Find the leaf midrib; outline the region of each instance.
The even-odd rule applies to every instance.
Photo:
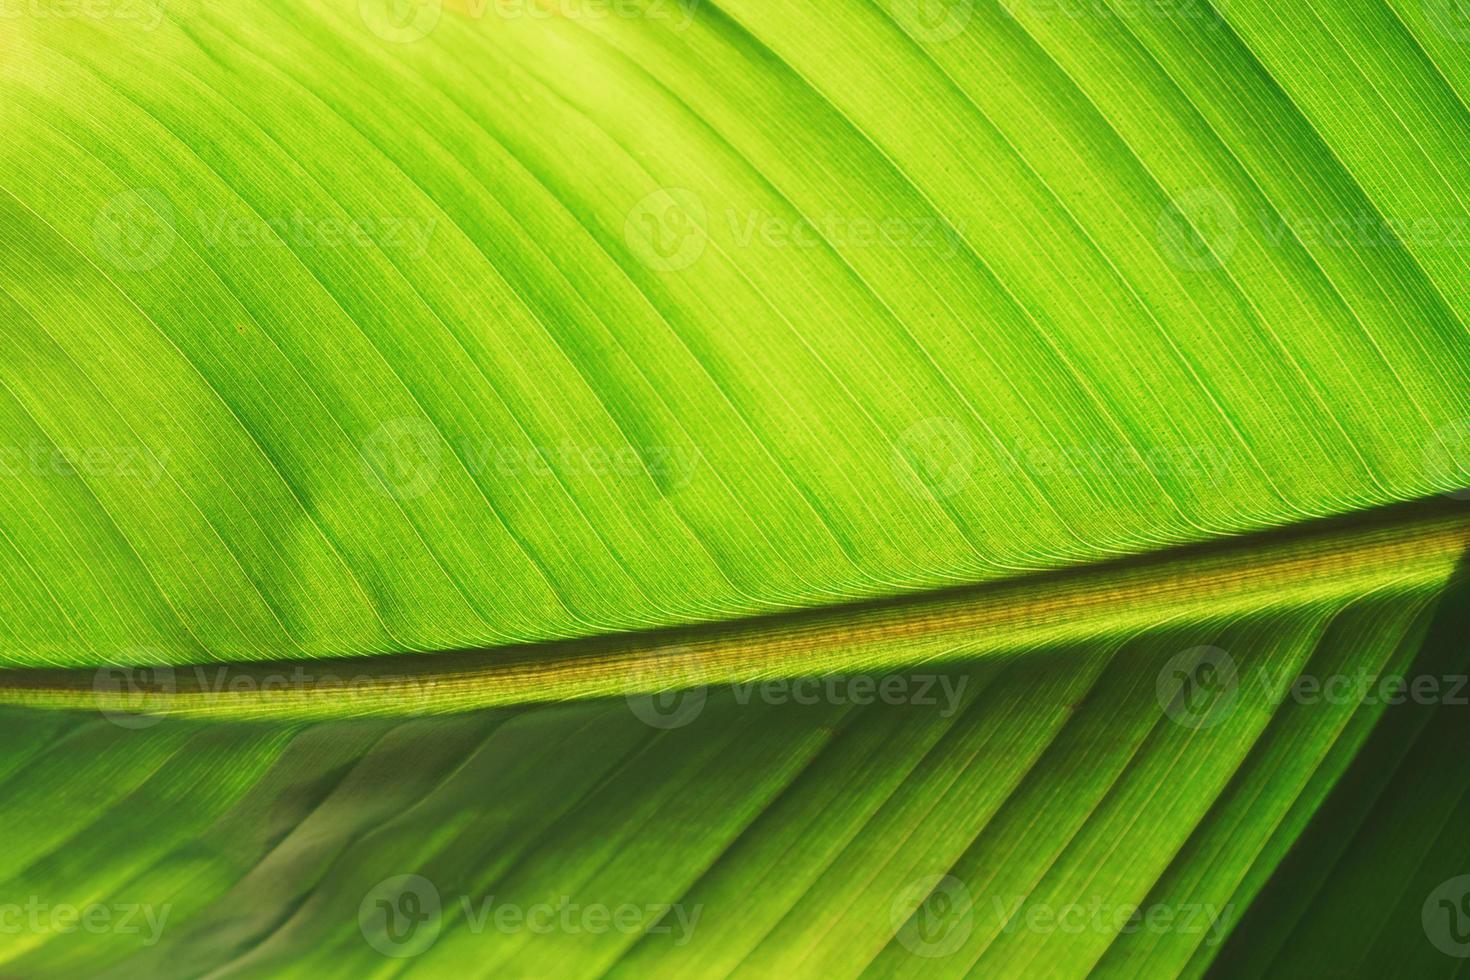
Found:
[[[1260,533],[991,583],[676,629],[607,635],[550,643],[320,660],[184,665],[102,663],[92,669],[24,669],[0,671],[0,702],[54,708],[122,710],[233,717],[433,714],[835,673],[889,672],[921,664],[1001,656],[1136,633],[1166,622],[1221,621],[1262,611],[1305,606],[1386,588],[1413,591],[1442,585],[1470,544],[1470,511],[1451,498],[1437,498]],[[168,667],[150,691],[128,691],[130,667]]]

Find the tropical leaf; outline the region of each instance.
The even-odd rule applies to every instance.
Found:
[[[1117,643],[1051,649],[955,671],[898,673],[905,697],[884,700],[844,679],[825,682],[840,694],[800,705],[802,688],[721,686],[672,706],[645,699],[413,720],[341,720],[309,725],[123,719],[123,725],[48,712],[9,720],[29,738],[6,746],[3,811],[19,833],[3,867],[7,893],[149,910],[136,933],[110,933],[79,943],[38,931],[7,949],[15,975],[348,976],[376,970],[497,975],[1050,974],[1199,975],[1217,962],[1311,960],[1418,962],[1424,975],[1445,964],[1419,922],[1426,895],[1465,857],[1465,837],[1453,819],[1463,804],[1463,710],[1312,693],[1298,678],[1465,677],[1465,600],[1437,605],[1420,588],[1215,625],[1160,628]],[[1163,687],[1178,667],[1200,662],[1233,672],[1197,699],[1167,697]],[[1374,799],[1418,832],[1394,837],[1387,862],[1371,844]],[[1361,891],[1332,912],[1334,875]],[[1180,661],[1181,648],[1203,642],[1210,652]],[[1335,934],[1346,923],[1362,923],[1354,943]]]
[[[821,5],[745,0],[241,0],[224,8],[192,0],[0,3],[0,653],[0,812],[13,844],[0,855],[0,971],[22,977],[417,975],[1452,975],[1470,953],[1470,850],[1463,801],[1470,458],[1469,19],[1453,0],[1347,0],[1284,8],[1257,0],[847,0]]]

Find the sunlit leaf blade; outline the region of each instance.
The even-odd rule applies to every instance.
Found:
[[[671,625],[997,577],[1403,500],[1466,485],[1466,250],[1450,246],[1470,220],[1459,194],[1466,113],[1454,87],[1465,59],[1413,16],[1398,23],[1376,0],[1323,11],[1234,2],[1222,18],[1204,4],[1073,18],[1042,4],[957,4],[955,30],[924,28],[910,3],[644,5],[576,16],[510,16],[498,5],[436,11],[429,34],[407,44],[373,3],[251,3],[166,9],[154,28],[122,18],[24,17],[8,23],[0,75],[3,151],[0,410],[8,438],[4,562],[10,663],[94,665],[117,653],[177,661],[259,659],[480,646]],[[1280,63],[1280,44],[1310,45],[1309,70]]]
[[[1455,975],[1470,952],[1470,845],[1465,826],[1465,556],[1470,547],[1470,21],[1455,0],[1143,0],[619,0],[238,0],[0,1],[0,828],[0,975],[26,977],[671,977]]]

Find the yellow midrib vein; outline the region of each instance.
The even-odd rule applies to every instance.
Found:
[[[210,665],[154,669],[0,670],[0,702],[51,708],[237,717],[275,716],[412,715],[612,696],[817,674],[891,671],[913,666],[1014,654],[1141,632],[1161,625],[1215,622],[1255,613],[1347,600],[1382,589],[1425,590],[1444,584],[1470,548],[1470,507],[1443,498],[1340,520],[1001,583],[716,625],[516,647],[340,660]]]

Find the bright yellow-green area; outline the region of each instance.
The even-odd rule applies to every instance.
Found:
[[[504,644],[721,619],[985,580],[1456,490],[1470,484],[1470,249],[1470,55],[1452,17],[1416,0],[1289,5],[1233,0],[1223,17],[1208,4],[781,2],[563,4],[548,18],[532,4],[412,4],[241,2],[138,4],[139,17],[25,12],[0,33],[0,659],[11,666],[280,659]]]
[[[0,0],[0,668],[0,974],[50,980],[84,977],[1077,977],[1452,974],[1470,863],[1465,564],[1470,524],[1470,24],[1451,0],[293,0]]]

